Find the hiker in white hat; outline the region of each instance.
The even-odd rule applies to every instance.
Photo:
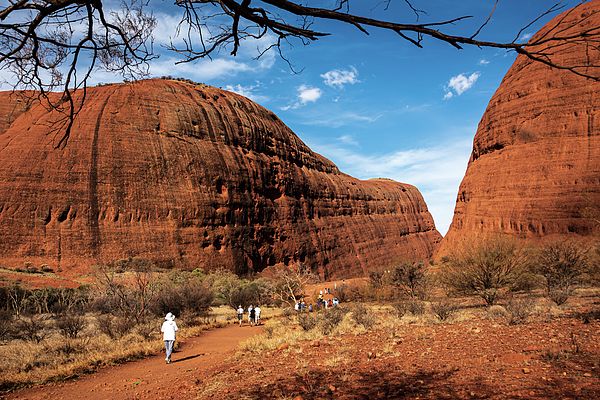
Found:
[[[176,332],[179,330],[175,322],[175,316],[170,312],[165,316],[165,320],[162,325],[161,330],[163,334],[163,339],[165,344],[166,356],[165,360],[167,364],[171,362],[171,354],[172,354],[176,337]]]

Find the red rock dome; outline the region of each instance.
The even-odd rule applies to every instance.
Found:
[[[168,80],[150,80],[129,84],[110,85],[88,89],[86,102],[76,119],[67,146],[56,148],[61,135],[52,130],[60,115],[37,104],[26,111],[16,94],[0,93],[0,264],[22,267],[24,262],[43,263],[69,271],[83,271],[92,265],[132,257],[154,260],[160,265],[182,268],[224,268],[241,273],[261,271],[270,266],[305,263],[326,278],[354,276],[404,260],[428,259],[441,238],[417,188],[388,180],[361,181],[341,173],[333,163],[310,150],[275,114],[239,95],[211,87]]]
[[[584,78],[564,70],[554,69],[519,55],[492,98],[478,127],[468,168],[459,190],[452,224],[437,254],[445,254],[460,241],[500,234],[530,239],[538,239],[549,235],[588,236],[597,234],[597,223],[587,216],[587,212],[600,212],[600,82]],[[556,17],[533,38],[553,35],[558,32],[565,36],[600,26],[600,0],[594,0]],[[553,61],[563,65],[600,65],[599,45],[581,41],[552,45]]]

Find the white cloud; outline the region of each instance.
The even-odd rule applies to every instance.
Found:
[[[478,64],[481,65],[486,65],[490,64],[490,61],[489,61],[485,59],[480,59],[482,60],[479,60]]]
[[[343,140],[338,139],[337,143],[308,143],[311,148],[336,163],[342,171],[360,179],[366,179],[380,177],[390,178],[400,182],[408,183],[417,187],[425,199],[429,210],[435,219],[437,229],[443,234],[447,231],[453,216],[456,197],[460,183],[464,175],[472,147],[472,135],[476,127],[466,127],[461,130],[461,135],[464,139],[429,147],[424,147],[378,154],[366,154],[344,145]]]
[[[358,142],[353,136],[349,135],[342,135],[337,138],[341,143],[352,146],[359,146],[359,144]]]
[[[480,76],[480,72],[475,72],[468,76],[461,74],[451,77],[446,87],[446,93],[443,99],[448,99],[452,98],[455,94],[459,96],[472,87],[476,82]]]
[[[355,67],[351,67],[349,70],[345,70],[337,69],[332,70],[320,75],[323,79],[326,86],[341,88],[348,84],[354,84],[359,82],[358,77],[358,72]]]
[[[279,108],[284,111],[292,109],[296,109],[309,103],[316,102],[322,95],[321,89],[317,87],[313,87],[305,85],[302,85],[297,88],[297,100],[293,103]]]
[[[315,102],[322,96],[322,92],[320,88],[316,87],[312,87],[304,85],[301,85],[298,89],[298,99],[303,105],[311,102]]]
[[[206,80],[231,76],[244,72],[267,70],[273,67],[278,56],[270,47],[277,39],[273,34],[266,34],[257,39],[247,38],[241,44],[236,57],[224,56],[230,53],[231,45],[224,49],[220,49],[223,56],[219,56],[219,50],[212,54],[213,59],[204,58],[194,62],[175,65],[176,61],[181,61],[183,57],[169,52],[165,48],[171,45],[181,48],[189,46],[198,49],[202,48],[202,39],[207,47],[214,41],[213,32],[219,31],[220,27],[212,27],[202,26],[201,35],[195,27],[188,33],[190,26],[181,20],[181,16],[158,12],[154,14],[157,21],[157,25],[153,32],[153,36],[155,43],[162,47],[161,58],[150,63],[152,75],[162,75],[189,74],[184,77],[199,80]]]
[[[160,45],[166,46],[172,43],[175,45],[180,45],[184,44],[184,38],[186,38],[188,29],[190,28],[188,24],[182,23],[181,15],[175,15],[159,12],[153,14],[156,19],[156,26],[153,31],[152,36],[155,42]],[[191,34],[193,38],[199,40],[200,37],[197,31],[192,31]],[[202,33],[203,37],[209,37],[209,32],[203,28]]]
[[[527,33],[523,33],[519,38],[519,41],[524,42],[526,42],[530,40],[533,35],[533,33],[525,32]]]
[[[175,58],[161,58],[151,63],[150,68],[150,74],[154,76],[161,76],[165,75],[182,76],[198,81],[205,81],[217,78],[229,76],[233,76],[241,72],[249,72],[255,69],[245,62],[240,62],[230,59],[219,58],[211,60],[207,59],[192,63],[185,63],[175,64],[181,59]]]
[[[370,115],[362,114],[354,112],[331,112],[319,112],[309,115],[304,115],[306,118],[301,121],[301,124],[315,126],[323,126],[332,128],[336,128],[357,123],[372,123],[381,118],[384,114]]]
[[[234,85],[225,85],[224,89],[241,95],[259,103],[268,101],[269,99],[268,97],[256,93],[256,89],[260,86],[259,84],[255,85],[251,85],[245,86],[238,84]]]

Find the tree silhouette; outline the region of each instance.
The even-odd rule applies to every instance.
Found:
[[[182,35],[183,44],[171,44],[166,47],[180,56],[180,62],[190,62],[211,56],[225,50],[235,57],[245,41],[258,39],[270,41],[258,57],[273,49],[293,68],[285,56],[284,45],[294,40],[307,44],[331,34],[312,27],[323,22],[351,25],[366,34],[375,29],[394,32],[404,42],[419,47],[425,47],[427,39],[444,42],[460,50],[466,46],[512,50],[535,61],[591,79],[600,80],[600,66],[591,61],[584,65],[558,61],[554,56],[563,46],[578,45],[586,46],[587,51],[600,51],[600,26],[587,23],[600,9],[579,16],[580,4],[562,14],[556,24],[527,42],[522,40],[522,33],[541,19],[564,8],[562,1],[542,10],[508,42],[481,39],[494,16],[499,0],[493,3],[488,16],[470,34],[458,35],[450,33],[473,16],[463,14],[447,20],[421,21],[429,16],[427,12],[414,5],[416,1],[406,0],[397,2],[405,7],[403,17],[415,22],[399,22],[391,18],[392,12],[382,12],[391,19],[378,19],[352,12],[350,0],[304,2],[287,0],[176,0],[175,4],[181,11],[181,21],[172,33]],[[14,77],[13,87],[32,90],[51,107],[66,111],[66,132],[59,146],[68,138],[73,119],[85,100],[85,90],[88,79],[98,68],[119,74],[125,79],[137,79],[147,75],[149,62],[157,56],[153,46],[152,32],[157,23],[152,13],[155,0],[125,0],[118,9],[105,10],[106,0],[0,0],[0,68],[11,70]],[[373,4],[387,11],[393,0],[385,0]],[[72,92],[82,88],[83,94],[74,99]],[[58,88],[62,95],[50,94]]]

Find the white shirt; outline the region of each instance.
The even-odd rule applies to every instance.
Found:
[[[244,309],[240,307],[240,308],[237,309],[237,314],[242,314],[244,313]]]
[[[255,310],[255,314],[258,318],[259,314],[260,316],[261,310],[259,307],[256,307]]]
[[[163,323],[161,328],[161,332],[163,332],[163,340],[166,341],[171,340],[175,340],[176,338],[176,331],[178,331],[178,328],[175,322],[176,321],[170,321],[168,320]]]

